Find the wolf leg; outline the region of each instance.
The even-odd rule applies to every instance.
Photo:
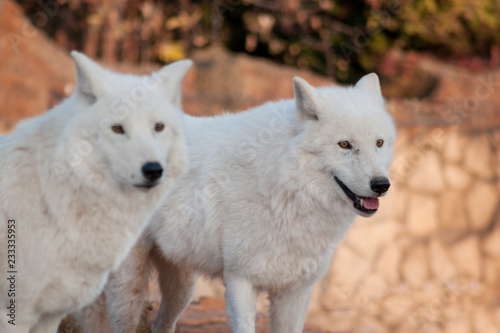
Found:
[[[231,274],[224,273],[224,283],[226,287],[226,306],[228,315],[233,333],[255,333],[255,322],[256,306],[258,294],[258,290],[252,285],[252,283],[244,278]]]
[[[104,292],[98,296],[94,302],[88,305],[76,312],[71,315],[75,320],[77,324],[82,330],[83,333],[99,332],[102,333],[112,333],[113,331],[106,309],[106,297]]]
[[[135,333],[139,324],[143,310],[144,304],[148,291],[149,274],[151,265],[148,257],[149,253],[147,245],[140,239],[128,256],[118,269],[111,274],[108,282],[104,290],[107,308],[108,309],[110,321],[114,331],[118,333]]]
[[[158,276],[162,298],[161,304],[153,324],[152,332],[165,333],[174,333],[175,329],[175,325],[178,319],[181,314],[189,304],[194,294],[197,274],[187,269],[175,265],[166,260],[161,254],[155,252],[151,257],[154,264],[158,272]]]
[[[301,333],[303,329],[309,302],[312,290],[312,285],[308,286],[293,287],[285,291],[275,294],[270,294],[271,304],[271,333]]]

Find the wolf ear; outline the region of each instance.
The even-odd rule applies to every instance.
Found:
[[[375,94],[381,96],[382,96],[382,94],[379,79],[376,73],[371,73],[364,76],[356,83],[355,87],[359,90],[368,93]]]
[[[306,120],[318,120],[318,107],[316,106],[316,102],[318,99],[318,95],[314,87],[309,84],[303,79],[299,77],[293,77],[293,84],[295,101],[297,109],[297,117],[299,122],[302,122]]]
[[[181,105],[182,89],[182,83],[187,73],[192,66],[194,61],[188,59],[184,59],[170,64],[164,67],[159,71],[153,75],[165,88],[167,97],[176,105]]]
[[[105,88],[102,79],[106,71],[96,63],[82,53],[76,51],[72,51],[71,54],[75,64],[77,76],[76,81],[76,89],[79,94],[91,104],[95,102],[99,96],[101,96]]]

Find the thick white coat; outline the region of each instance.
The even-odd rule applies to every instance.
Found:
[[[92,302],[101,291],[111,270],[116,269],[136,241],[154,210],[160,203],[174,183],[187,170],[187,160],[183,130],[183,116],[180,106],[181,83],[192,61],[181,61],[166,67],[152,76],[143,77],[117,74],[105,70],[80,53],[73,52],[77,73],[77,85],[72,96],[48,112],[21,124],[13,133],[0,137],[0,266],[1,273],[0,286],[0,332],[33,333],[55,333],[60,321],[66,314]],[[135,187],[146,183],[140,169],[146,162],[159,162],[164,171],[156,186],[149,189]],[[8,240],[7,222],[10,218],[15,220],[15,243],[15,247],[7,248]],[[14,288],[5,276],[7,270],[16,270]],[[15,317],[6,316],[11,299],[15,301]],[[7,260],[8,249],[15,249],[15,263]],[[114,133],[111,127],[120,124],[126,133]],[[157,123],[164,123],[165,129],[159,133],[154,130]]]
[[[107,285],[104,297],[110,310],[110,319],[116,332],[133,332],[137,324],[141,296],[137,288],[145,285],[141,271],[145,272],[144,256],[149,255],[159,271],[163,301],[154,325],[154,332],[174,332],[175,320],[191,299],[196,272],[223,279],[226,289],[226,301],[232,329],[234,333],[254,332],[256,298],[259,291],[268,292],[271,300],[271,329],[273,333],[289,333],[302,332],[312,284],[326,272],[336,245],[345,234],[357,214],[365,216],[372,215],[356,209],[333,177],[339,178],[359,197],[379,197],[370,187],[371,180],[387,177],[395,136],[393,121],[385,110],[377,75],[370,74],[360,80],[355,87],[326,87],[315,89],[300,78],[294,78],[295,100],[285,100],[266,104],[242,113],[208,118],[187,118],[187,136],[190,164],[189,172],[178,182],[162,206],[155,214],[143,238]],[[102,314],[104,301],[85,310],[84,322],[93,321],[104,327],[96,318]],[[342,149],[338,142],[348,141],[352,149]],[[385,141],[381,147],[376,146],[379,139]]]

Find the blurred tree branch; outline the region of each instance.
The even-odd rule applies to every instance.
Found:
[[[93,57],[100,57],[107,61],[167,62],[188,56],[194,49],[220,43],[231,50],[269,58],[278,62],[315,70],[340,80],[348,80],[386,64],[389,60],[383,57],[390,49],[428,51],[446,58],[475,57],[497,59],[500,40],[500,3],[496,0],[478,0],[471,2],[460,0],[293,0],[274,1],[254,0],[177,0],[173,1],[155,0],[43,0],[39,1],[19,0],[29,18],[62,46],[68,49],[79,49]],[[48,19],[39,21],[42,13]]]

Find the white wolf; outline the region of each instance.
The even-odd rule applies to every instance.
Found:
[[[379,206],[378,197],[384,195],[389,187],[388,173],[396,134],[392,119],[385,110],[377,74],[368,74],[353,87],[334,87],[314,88],[300,78],[294,78],[294,99],[269,103],[243,113],[210,118],[188,118],[187,123],[190,169],[174,187],[167,200],[155,214],[139,243],[109,281],[101,298],[80,314],[87,332],[105,331],[104,306],[105,301],[109,311],[108,315],[115,332],[134,332],[139,319],[147,269],[146,255],[158,269],[162,302],[153,326],[153,332],[173,333],[177,318],[191,300],[197,271],[212,277],[221,277],[225,285],[227,310],[233,333],[254,332],[257,295],[261,291],[267,292],[271,302],[271,331],[275,333],[302,333],[312,286],[327,270],[335,247],[358,215],[367,217],[373,215]]]
[[[184,137],[184,121],[181,109],[181,83],[192,63],[189,59],[175,63],[150,76],[121,75],[107,71],[80,53],[73,52],[77,73],[77,85],[72,96],[50,111],[21,125],[13,134],[0,137],[0,219],[2,227],[0,234],[0,332],[33,333],[55,333],[62,318],[67,314],[93,301],[103,288],[111,270],[116,269],[138,238],[150,217],[174,183],[187,169],[187,156]]]

